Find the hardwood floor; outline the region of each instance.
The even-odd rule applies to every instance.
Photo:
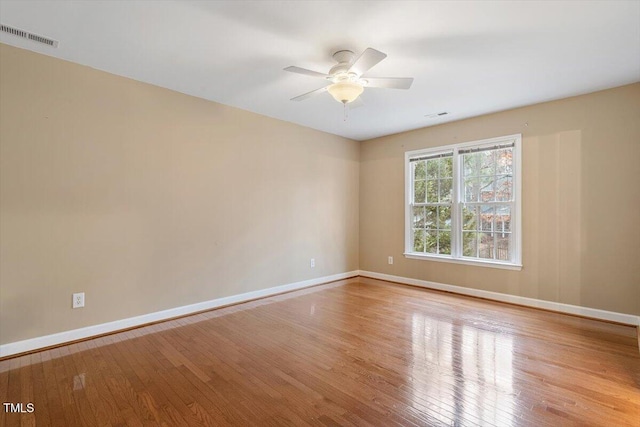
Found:
[[[33,403],[33,413],[0,413],[1,426],[33,425],[44,426],[108,425],[115,426],[287,425],[518,426],[573,425],[640,426],[640,358],[635,328],[399,285],[371,279],[355,278],[179,319],[0,362],[0,401],[10,403]]]

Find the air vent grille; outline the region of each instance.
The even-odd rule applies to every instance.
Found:
[[[0,31],[8,34],[37,42],[52,47],[57,48],[59,43],[58,41],[39,35],[20,29],[3,24],[0,24]]]
[[[429,114],[425,115],[426,118],[433,119],[438,118],[449,115],[450,113],[445,111],[444,112],[434,113]]]

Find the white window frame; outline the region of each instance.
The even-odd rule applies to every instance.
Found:
[[[450,145],[441,146],[405,152],[405,246],[404,257],[412,259],[435,261],[516,270],[522,270],[522,237],[521,206],[522,202],[521,179],[521,166],[522,162],[521,149],[522,134],[504,136]],[[459,215],[462,209],[463,182],[461,168],[462,155],[458,151],[471,148],[480,148],[504,144],[513,142],[513,194],[511,226],[512,233],[511,248],[513,252],[513,258],[512,262],[485,259],[462,257],[462,220]],[[412,241],[412,230],[413,218],[411,197],[413,193],[411,186],[412,182],[411,159],[422,156],[436,155],[447,152],[453,152],[453,179],[452,198],[451,255],[418,253],[413,252]]]

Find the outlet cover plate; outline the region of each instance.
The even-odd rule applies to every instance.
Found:
[[[72,297],[72,308],[79,308],[84,307],[85,303],[85,294],[83,293],[74,293]]]

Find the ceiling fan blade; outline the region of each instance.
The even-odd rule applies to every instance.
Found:
[[[367,82],[366,87],[379,88],[406,89],[409,89],[413,82],[413,78],[375,78],[364,78]]]
[[[301,101],[306,99],[310,97],[327,91],[329,86],[325,86],[325,87],[320,88],[306,93],[290,99],[292,100],[290,101]]]
[[[367,48],[354,62],[352,66],[350,67],[349,72],[354,72],[360,76],[377,64],[387,57],[387,55],[381,52],[371,48]]]
[[[294,66],[290,66],[283,69],[286,71],[292,72],[294,73],[306,75],[314,77],[323,78],[325,78],[330,77],[326,74],[307,69]]]

